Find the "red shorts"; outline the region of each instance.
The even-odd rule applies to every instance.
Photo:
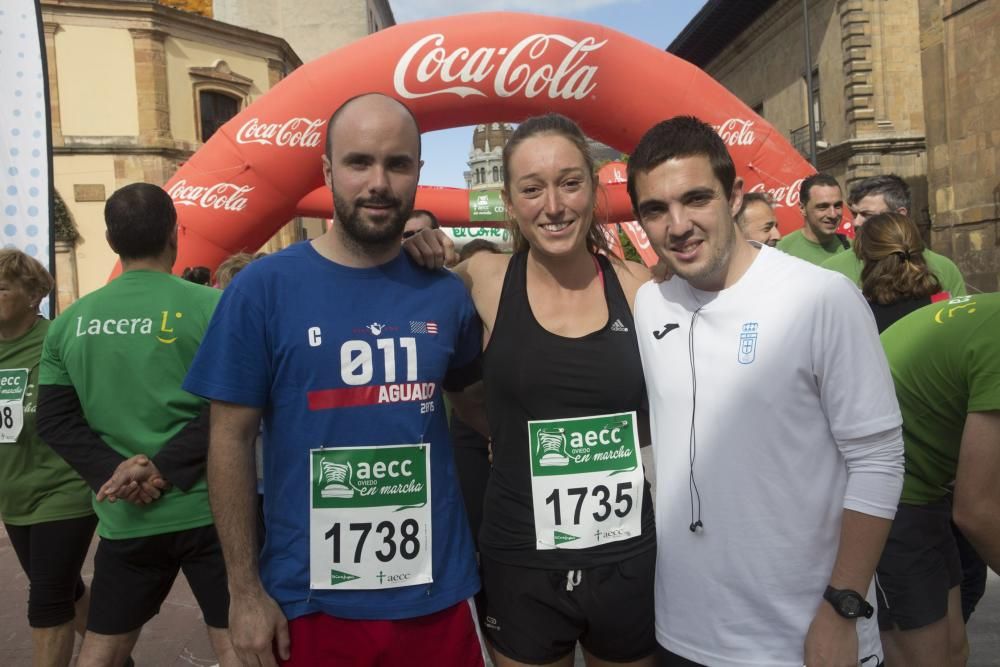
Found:
[[[401,664],[411,667],[484,667],[484,660],[473,607],[467,600],[435,613],[410,619],[396,620],[349,620],[316,613],[294,619],[289,624],[291,658],[278,664],[289,667],[347,666],[354,667],[393,667]]]

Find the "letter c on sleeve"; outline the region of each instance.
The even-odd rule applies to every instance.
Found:
[[[310,327],[307,331],[308,340],[310,347],[317,347],[322,343],[321,330],[319,327]]]

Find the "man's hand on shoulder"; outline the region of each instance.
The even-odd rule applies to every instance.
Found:
[[[858,661],[859,645],[855,620],[841,617],[825,599],[820,605],[807,633],[804,650],[804,662],[806,667],[857,667]]]
[[[657,264],[652,267],[651,271],[653,280],[657,283],[661,283],[670,279],[673,274],[663,259],[658,259]]]
[[[418,265],[428,269],[436,269],[455,266],[458,262],[458,255],[455,250],[454,242],[440,229],[424,229],[403,241],[402,247]]]
[[[111,477],[100,489],[97,495],[97,501],[101,502],[106,499],[113,503],[120,499],[138,505],[146,505],[161,497],[161,492],[169,488],[169,484],[162,476],[153,462],[146,455],[136,455],[120,463]]]

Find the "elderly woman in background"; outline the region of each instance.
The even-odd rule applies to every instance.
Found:
[[[60,667],[70,664],[74,643],[74,626],[82,633],[85,627],[88,598],[80,573],[96,524],[89,488],[73,469],[35,434],[38,364],[49,321],[39,316],[39,303],[53,288],[53,279],[40,263],[17,249],[4,249],[0,251],[0,515],[17,556],[29,580],[28,620],[32,630],[33,664]]]
[[[932,302],[950,298],[949,294],[943,291],[939,280],[929,269],[923,255],[925,246],[914,224],[904,215],[894,212],[876,214],[859,228],[853,249],[863,264],[861,279],[861,291],[871,306],[880,333],[897,320],[909,313]]]

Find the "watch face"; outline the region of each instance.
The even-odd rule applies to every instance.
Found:
[[[840,602],[840,606],[843,613],[848,616],[856,616],[860,615],[861,601],[853,596],[844,596]]]

